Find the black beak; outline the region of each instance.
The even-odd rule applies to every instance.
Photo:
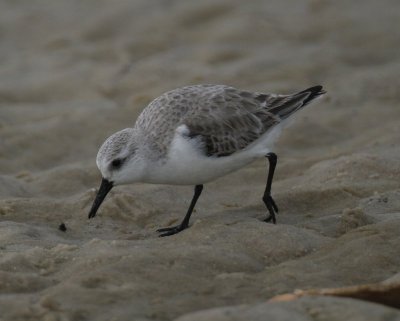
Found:
[[[94,217],[95,216],[98,209],[102,203],[109,191],[111,190],[113,186],[113,182],[108,181],[108,180],[103,178],[99,189],[88,216],[89,219]]]

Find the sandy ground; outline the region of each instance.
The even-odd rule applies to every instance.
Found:
[[[384,281],[396,282],[400,264],[400,50],[400,6],[397,0],[375,1],[159,1],[89,1],[13,1],[1,0],[0,8],[0,320],[234,320],[400,320],[400,311],[381,305],[343,298],[303,298],[295,302],[266,303],[271,296],[299,289],[345,286]],[[95,164],[97,150],[104,139],[117,130],[132,126],[138,114],[150,100],[167,90],[195,83],[224,83],[248,90],[289,93],[322,83],[329,93],[323,100],[302,111],[281,137],[276,147],[279,160],[273,192],[280,209],[277,226],[259,221],[267,214],[261,199],[266,177],[266,161],[262,160],[206,186],[193,217],[191,228],[173,237],[159,239],[155,230],[182,220],[192,194],[192,188],[140,184],[115,188],[106,200],[95,219],[88,221],[87,214],[100,181],[100,175]],[[67,232],[57,230],[61,221],[67,225]]]

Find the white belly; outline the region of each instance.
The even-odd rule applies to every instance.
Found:
[[[149,164],[143,182],[147,183],[180,185],[196,185],[205,183],[216,179],[241,168],[258,158],[263,157],[269,152],[269,148],[279,135],[279,128],[274,129],[271,133],[265,134],[252,144],[246,148],[229,156],[221,157],[209,157],[205,156],[200,147],[196,145],[195,140],[189,139],[177,133],[173,140],[166,160]]]
[[[146,177],[144,178],[144,182],[149,183],[180,185],[196,185],[208,182],[225,175],[238,169],[253,161],[256,157],[249,157],[250,155],[240,153],[236,153],[231,156],[221,157],[207,157],[186,139],[182,137],[179,137],[173,141],[167,160],[163,162],[154,163],[148,168]]]

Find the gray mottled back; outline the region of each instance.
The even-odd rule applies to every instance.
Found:
[[[224,90],[231,87],[220,85],[196,85],[179,88],[165,93],[151,102],[142,112],[136,121],[135,128],[139,129],[147,143],[163,157],[166,153],[169,145],[175,133],[175,129],[186,122],[197,114],[208,114],[213,105],[216,110],[224,107],[219,105],[224,95]]]
[[[255,93],[239,90],[232,87],[221,85],[196,85],[176,89],[162,95],[153,101],[147,106],[139,117],[134,128],[139,130],[148,144],[162,156],[166,155],[168,147],[175,133],[177,127],[184,124],[189,128],[188,138],[198,137],[203,142],[205,154],[209,156],[227,156],[246,147],[274,126],[318,96],[323,94],[322,87],[316,86],[293,95],[279,95]]]

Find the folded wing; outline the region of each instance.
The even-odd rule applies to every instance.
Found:
[[[230,155],[245,148],[262,136],[266,132],[325,92],[322,90],[322,86],[315,86],[292,95],[283,95],[252,93],[238,90],[228,87],[221,93],[208,101],[208,106],[203,106],[196,109],[197,112],[184,119],[183,122],[189,130],[188,137],[200,139],[203,144],[205,153],[208,156],[221,157]]]

